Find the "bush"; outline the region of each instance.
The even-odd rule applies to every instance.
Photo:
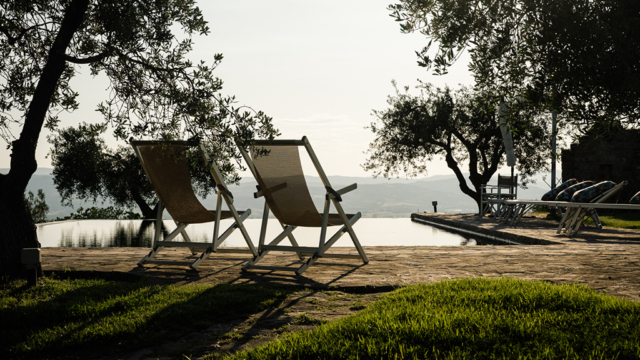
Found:
[[[141,214],[134,212],[130,211],[126,211],[122,209],[111,206],[105,208],[92,207],[85,209],[80,206],[76,212],[62,218],[57,217],[55,221],[71,220],[82,219],[115,219],[119,220],[130,219],[142,219]]]

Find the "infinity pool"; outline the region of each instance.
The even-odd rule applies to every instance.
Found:
[[[39,224],[37,228],[38,238],[43,247],[151,247],[155,230],[155,222],[138,220],[74,220],[69,221]],[[354,230],[363,246],[459,246],[482,245],[489,243],[484,240],[470,238],[426,225],[413,222],[407,218],[362,218],[354,226]],[[186,230],[192,241],[210,243],[213,231],[213,223],[189,225]],[[294,230],[294,235],[301,246],[317,246],[320,232],[317,228],[300,228]],[[254,243],[258,243],[261,219],[250,219],[243,222]],[[242,247],[246,246],[239,230],[237,230],[220,246],[227,247]],[[267,242],[276,237],[282,230],[276,219],[270,219],[267,232]],[[349,236],[345,234],[334,246],[353,246]],[[163,224],[165,235],[177,227],[171,220],[165,220]],[[232,224],[232,220],[222,220],[222,231]],[[340,228],[335,226],[329,228],[327,239]],[[182,237],[178,236],[176,241],[183,241]],[[288,244],[286,238],[281,244]]]

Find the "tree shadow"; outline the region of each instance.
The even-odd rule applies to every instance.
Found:
[[[113,355],[173,340],[192,332],[204,329],[215,324],[239,319],[244,320],[258,312],[278,305],[294,289],[286,287],[233,284],[220,284],[203,287],[182,287],[149,285],[142,281],[134,283],[105,283],[91,285],[66,291],[50,299],[27,306],[0,309],[0,316],[3,320],[3,329],[0,335],[0,358],[87,358],[99,355]],[[16,349],[14,346],[42,333],[45,343],[34,349]],[[140,305],[145,306],[157,306],[158,310],[147,314],[135,312]],[[91,306],[90,315],[80,310],[87,306]],[[51,330],[59,334],[51,338]],[[123,326],[116,326],[119,317]],[[141,319],[130,321],[132,317]]]

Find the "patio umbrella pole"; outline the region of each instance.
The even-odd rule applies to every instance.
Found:
[[[555,189],[556,185],[556,126],[557,114],[556,110],[552,110],[552,129],[551,148],[552,152],[551,157],[551,190]],[[551,209],[551,215],[555,215],[556,213],[555,207]]]
[[[511,184],[514,185],[514,165],[512,165],[511,168]],[[510,188],[510,194],[512,195],[514,191],[514,189],[512,185]]]
[[[554,109],[552,112],[552,135],[551,144],[552,156],[551,161],[552,159],[551,166],[551,188],[555,190],[556,184],[556,125],[557,113]]]

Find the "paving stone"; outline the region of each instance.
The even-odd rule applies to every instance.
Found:
[[[98,272],[102,274],[127,274],[144,277],[153,283],[189,284],[196,283],[286,284],[314,288],[340,287],[351,288],[375,287],[385,289],[407,285],[468,277],[513,277],[534,280],[545,280],[557,283],[580,283],[617,296],[640,301],[640,231],[608,228],[587,228],[574,237],[556,234],[556,228],[551,222],[526,217],[517,228],[496,223],[490,218],[480,218],[473,215],[413,214],[429,220],[486,232],[493,236],[527,241],[532,244],[543,243],[548,245],[493,245],[446,247],[393,246],[389,247],[364,247],[371,262],[365,265],[356,260],[322,259],[300,276],[285,272],[255,270],[243,273],[240,268],[249,259],[243,254],[215,254],[200,265],[198,273],[188,272],[184,266],[151,265],[140,268],[135,265],[150,249],[144,248],[42,248],[43,270],[48,271],[63,271],[67,269]],[[262,265],[301,265],[295,254],[273,252],[262,261]],[[160,258],[174,260],[195,259],[185,248],[168,248],[162,252]],[[345,253],[345,247],[338,252]],[[355,249],[347,251],[356,254]]]

